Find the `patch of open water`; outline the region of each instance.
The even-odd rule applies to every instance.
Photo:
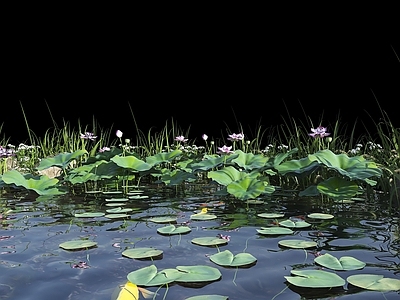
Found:
[[[106,217],[78,218],[73,215],[78,212],[104,211],[110,208],[105,205],[105,196],[58,196],[43,201],[37,198],[3,195],[0,199],[1,209],[9,208],[15,211],[0,220],[0,299],[34,300],[39,299],[110,300],[115,287],[126,282],[128,273],[153,264],[160,270],[183,265],[206,265],[218,268],[222,275],[220,280],[192,286],[173,283],[167,287],[146,287],[159,294],[154,299],[183,300],[191,296],[206,294],[217,294],[227,296],[230,300],[249,299],[255,300],[268,299],[399,299],[399,291],[383,292],[368,291],[348,284],[340,288],[324,289],[299,288],[287,283],[284,276],[290,276],[290,270],[302,268],[316,269],[321,267],[314,263],[315,255],[329,253],[337,257],[352,256],[366,263],[362,270],[346,271],[333,271],[344,279],[353,274],[379,274],[389,278],[400,279],[400,266],[399,213],[388,212],[383,201],[376,202],[368,200],[345,204],[324,203],[319,200],[282,197],[263,199],[265,203],[246,206],[237,202],[219,202],[223,199],[205,194],[188,195],[179,197],[160,192],[154,193],[149,190],[147,199],[128,200],[123,207],[134,209],[128,218],[112,219]],[[311,227],[297,229],[290,235],[261,235],[256,230],[269,225],[275,220],[259,217],[258,213],[277,212],[285,214],[285,218],[306,218],[308,214],[315,212],[334,214],[334,219],[313,222]],[[208,257],[218,251],[229,250],[234,254],[245,252],[252,254],[257,260],[255,264],[242,268],[226,268],[212,262]],[[177,216],[177,224],[184,224],[192,228],[189,233],[177,235],[161,235],[156,230],[166,225],[149,221],[150,217]],[[147,259],[139,260],[126,257],[121,254],[124,250],[136,247],[149,247],[163,250],[162,257],[152,260]],[[194,238],[220,235],[230,235],[230,242],[217,248],[200,246],[191,242]],[[77,239],[85,239],[97,242],[97,247],[76,251],[69,251],[58,247],[61,243]],[[294,249],[279,247],[278,242],[284,239],[299,239],[318,242],[315,249]],[[205,206],[216,215],[217,219],[202,221],[191,220],[190,216]],[[81,262],[85,262],[89,268],[73,268]]]

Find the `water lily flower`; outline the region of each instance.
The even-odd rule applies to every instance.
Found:
[[[70,267],[75,268],[85,269],[89,268],[89,266],[86,262],[82,261],[78,262],[80,263],[74,264]]]
[[[328,129],[325,127],[320,126],[316,128],[311,128],[312,133],[309,133],[309,136],[311,136],[315,138],[318,137],[322,138],[331,134],[325,131]]]
[[[189,140],[187,139],[183,136],[177,136],[176,138],[175,136],[175,141],[181,142],[185,142]]]
[[[216,236],[222,239],[226,239],[224,240],[230,241],[230,237],[232,236],[219,234]]]
[[[244,139],[244,134],[242,133],[236,134],[234,133],[230,135],[229,136],[228,140],[230,140],[234,142],[239,141]]]
[[[110,151],[110,148],[108,147],[104,147],[98,150],[100,151],[98,152],[102,153],[108,151]]]
[[[202,137],[203,140],[206,141],[207,141],[208,137],[206,134],[203,134]]]
[[[121,138],[123,134],[120,130],[117,130],[116,132],[116,136],[119,138]]]
[[[235,152],[233,151],[231,151],[232,147],[232,146],[229,147],[225,145],[222,147],[218,147],[219,151],[217,152],[220,154],[230,154]]]
[[[94,134],[90,132],[86,132],[83,134],[81,133],[80,137],[83,139],[88,139],[93,141],[98,137],[94,135]]]

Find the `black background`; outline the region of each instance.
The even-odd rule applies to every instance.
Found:
[[[10,138],[11,143],[27,142],[28,138],[24,114],[30,127],[37,136],[43,136],[47,129],[53,127],[52,116],[60,127],[65,120],[76,128],[79,123],[90,131],[93,118],[104,128],[123,131],[126,138],[134,138],[136,132],[134,117],[141,131],[159,132],[172,119],[185,132],[189,128],[189,139],[199,139],[203,133],[219,138],[228,131],[238,133],[241,125],[247,137],[253,137],[259,125],[265,129],[282,124],[292,117],[299,124],[310,119],[314,125],[328,126],[328,132],[337,120],[350,126],[358,122],[357,133],[365,133],[364,124],[371,131],[382,116],[379,106],[387,113],[395,126],[399,127],[400,71],[400,49],[397,38],[368,32],[364,35],[342,34],[348,30],[309,34],[297,31],[275,33],[268,29],[253,30],[251,26],[234,28],[221,26],[215,29],[174,30],[158,28],[157,33],[113,39],[113,35],[87,34],[59,38],[47,37],[20,42],[14,47],[8,43],[7,69],[2,70],[4,76],[0,123],[3,124],[1,135]]]

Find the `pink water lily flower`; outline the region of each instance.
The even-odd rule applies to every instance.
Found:
[[[189,140],[187,139],[183,136],[177,136],[175,139],[175,141],[181,142],[185,142]]]
[[[239,141],[244,139],[244,134],[242,133],[236,134],[234,133],[230,135],[229,136],[228,140],[235,141],[233,142]]]
[[[120,130],[117,130],[116,132],[116,136],[119,138],[121,138],[123,134]]]
[[[311,128],[312,133],[309,133],[309,136],[311,136],[315,138],[319,137],[322,138],[331,134],[325,131],[328,129],[325,127],[320,126],[316,128]]]
[[[81,133],[80,137],[83,139],[88,139],[93,141],[98,137],[94,135],[94,134],[90,132],[86,132],[83,134]]]
[[[233,148],[231,147],[233,146],[229,146],[229,147],[225,145],[222,147],[218,147],[219,151],[217,152],[220,154],[230,154],[235,152],[230,150]]]
[[[205,134],[204,135],[203,133],[202,138],[205,142],[208,138],[209,137]]]

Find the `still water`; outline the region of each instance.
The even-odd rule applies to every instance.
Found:
[[[183,300],[196,295],[212,294],[226,296],[231,300],[248,299],[258,300],[265,299],[283,300],[294,299],[399,299],[399,291],[383,292],[370,291],[346,284],[341,288],[323,289],[299,288],[288,283],[285,278],[294,269],[325,269],[314,263],[314,257],[328,252],[336,257],[352,256],[366,263],[364,269],[352,271],[333,271],[344,279],[353,274],[379,274],[389,278],[400,279],[399,213],[388,210],[387,206],[383,200],[358,199],[352,203],[336,204],[316,199],[299,199],[288,194],[264,199],[258,204],[246,204],[222,199],[205,192],[195,192],[177,195],[165,190],[144,188],[144,198],[126,201],[120,206],[132,209],[128,217],[121,218],[95,217],[75,217],[75,213],[92,212],[104,212],[111,207],[106,200],[116,196],[105,195],[61,196],[45,199],[30,195],[3,194],[0,199],[0,213],[8,209],[14,210],[0,219],[0,299],[34,300],[38,299],[77,300],[110,300],[115,288],[126,282],[128,273],[153,264],[160,270],[185,265],[206,265],[218,268],[223,276],[219,280],[192,285],[173,283],[166,287],[146,287],[157,294],[153,299]],[[259,217],[259,213],[283,213],[286,219],[302,219],[310,222],[312,226],[295,230],[291,235],[261,235],[256,230],[273,225],[278,220]],[[212,262],[208,256],[224,250],[229,250],[234,254],[245,252],[252,254],[258,260],[254,264],[244,267],[222,267]],[[174,235],[161,235],[156,230],[166,225],[148,219],[162,216],[176,217],[176,226],[183,224],[191,228],[190,233]],[[163,255],[156,259],[135,259],[123,256],[122,251],[136,247],[149,247],[163,250]],[[75,251],[66,250],[58,246],[64,241],[83,239],[97,242],[97,247]],[[278,242],[286,238],[317,242],[318,247],[307,249],[294,249],[281,247]],[[221,235],[230,238],[226,245],[206,247],[192,243],[192,239],[199,237],[215,237]],[[191,220],[190,216],[205,207],[218,218],[210,220]],[[307,215],[314,212],[332,214],[335,218],[321,221],[307,219]]]

